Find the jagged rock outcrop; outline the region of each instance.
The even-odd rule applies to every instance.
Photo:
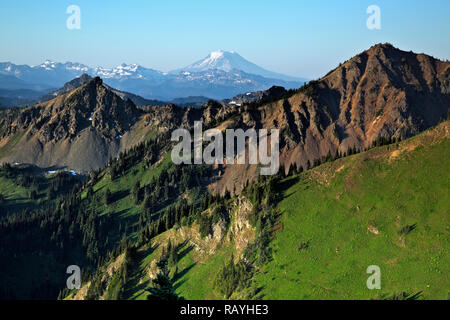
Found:
[[[84,172],[102,167],[111,157],[116,156],[121,148],[121,138],[125,133],[130,131],[132,127],[138,120],[142,113],[130,100],[123,100],[105,86],[100,78],[94,78],[80,87],[59,96],[51,100],[23,110],[15,117],[12,110],[0,121],[3,132],[0,142],[0,147],[3,154],[1,161],[7,162],[31,163],[43,167],[65,167]],[[9,148],[11,152],[6,153]]]
[[[174,105],[142,107],[138,109],[130,100],[124,101],[98,78],[94,79],[71,91],[64,93],[49,101],[18,111],[7,111],[0,119],[0,162],[28,162],[41,166],[66,166],[76,170],[83,171],[104,166],[110,158],[144,140],[150,132],[158,134],[180,128],[191,128],[195,120],[202,120],[205,128],[214,126],[222,130],[229,128],[280,129],[280,161],[286,169],[294,163],[305,167],[308,162],[355,147],[359,149],[366,148],[380,136],[402,138],[410,137],[434,125],[447,116],[450,104],[450,64],[426,55],[402,51],[389,44],[379,44],[347,61],[317,81],[313,81],[294,92],[274,87],[262,94],[257,103],[224,106],[211,100],[201,108],[180,108]],[[213,188],[219,191],[240,189],[245,181],[255,176],[258,171],[251,166],[226,166]]]
[[[405,138],[410,137],[436,124],[447,116],[450,105],[450,63],[441,61],[426,55],[402,51],[389,44],[379,44],[344,63],[321,79],[308,84],[289,97],[261,105],[257,108],[245,108],[238,119],[234,119],[233,126],[243,128],[276,128],[280,130],[280,162],[287,169],[295,163],[304,167],[315,160],[337,152],[345,152],[350,148],[363,149],[370,146],[374,140],[381,136],[386,137]],[[254,177],[259,172],[250,166],[228,165],[220,180],[212,188],[220,192],[235,189],[239,191],[246,179]]]

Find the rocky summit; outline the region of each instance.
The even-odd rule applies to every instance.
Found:
[[[438,123],[441,119],[445,119],[450,105],[450,63],[438,60],[428,55],[402,51],[389,44],[379,44],[346,61],[317,81],[312,81],[298,89],[287,91],[279,87],[274,87],[267,91],[248,95],[253,97],[250,101],[241,96],[240,104],[230,99],[220,103],[210,101],[199,109],[188,108],[182,109],[174,105],[137,108],[132,101],[121,98],[97,77],[70,91],[62,93],[51,100],[17,112],[7,111],[2,114],[2,134],[0,142],[0,158],[2,162],[32,163],[41,166],[61,166],[84,172],[104,166],[110,158],[140,142],[151,132],[165,132],[180,127],[191,127],[196,120],[202,120],[208,125],[218,125],[222,130],[228,126],[246,128],[276,128],[280,130],[281,163],[287,171],[291,165],[307,167],[309,163],[326,156],[345,152],[350,148],[363,149],[369,147],[379,137],[403,139],[414,135]],[[221,183],[231,188],[227,179],[231,181],[241,174],[239,165],[226,168]]]

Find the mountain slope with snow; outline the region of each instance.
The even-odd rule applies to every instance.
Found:
[[[147,99],[168,100],[192,96],[203,96],[214,99],[226,99],[245,92],[266,90],[273,86],[282,86],[288,89],[300,87],[307,80],[283,75],[266,70],[248,61],[235,52],[217,51],[209,54],[206,58],[187,67],[167,73],[133,64],[124,64],[111,68],[98,67],[92,68],[83,64],[71,62],[61,63],[48,60],[37,66],[17,65],[10,62],[0,63],[0,89],[16,90],[21,89],[29,89],[40,91],[42,95],[52,92],[61,87],[66,83],[83,74],[87,74],[93,77],[101,77],[107,85],[117,89],[139,95]]]
[[[201,72],[214,69],[217,69],[230,72],[236,69],[247,73],[257,75],[268,78],[278,79],[286,81],[301,81],[305,83],[306,79],[293,77],[273,72],[265,69],[247,60],[234,51],[226,51],[220,50],[218,51],[212,52],[206,57],[184,68],[173,71],[173,73],[177,73],[181,71],[194,72]]]

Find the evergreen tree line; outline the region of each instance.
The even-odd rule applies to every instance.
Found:
[[[169,263],[166,257],[162,257],[157,264],[158,269],[160,270],[156,276],[152,281],[152,286],[146,291],[150,294],[147,295],[147,300],[158,301],[171,301],[184,300],[184,298],[180,296],[175,292],[174,281],[170,278],[169,274],[168,265]]]
[[[131,268],[136,259],[137,251],[137,247],[125,236],[114,250],[109,252],[104,258],[100,257],[98,261],[98,265],[95,273],[89,274],[88,279],[85,283],[91,282],[86,295],[86,299],[91,300],[96,300],[103,296],[104,296],[106,300],[121,300],[126,298],[126,284],[129,279]],[[120,256],[119,255],[123,253],[124,257],[119,269],[115,272],[110,279],[107,275],[106,268]],[[67,291],[61,294],[62,298],[68,295]]]
[[[194,221],[199,223],[202,237],[206,236],[210,233],[213,224],[217,222],[221,213],[224,209],[224,202],[231,198],[229,191],[222,196],[218,194],[216,195],[206,192],[197,202],[189,203],[183,199],[165,209],[163,213],[157,218],[145,211],[140,215],[138,235],[139,243],[143,244],[148,243],[156,236],[176,226],[190,226]],[[215,206],[216,208],[211,216],[202,215],[202,213],[209,208]]]
[[[153,179],[146,185],[141,187],[140,182],[136,182],[131,191],[136,204],[140,204],[145,212],[153,212],[157,211],[163,207],[169,202],[173,202],[180,195],[196,187],[200,188],[205,180],[211,176],[212,172],[211,167],[206,165],[173,165],[168,169],[163,169],[158,177]]]
[[[232,294],[245,288],[250,287],[250,281],[255,271],[271,259],[272,252],[269,245],[273,235],[274,228],[276,224],[279,214],[274,207],[278,200],[278,192],[282,175],[278,174],[279,175],[259,177],[259,181],[250,184],[245,183],[242,193],[253,205],[252,211],[249,215],[249,221],[255,228],[256,237],[253,243],[250,243],[244,251],[242,258],[236,263],[233,255],[218,272],[215,277],[214,284],[215,289],[226,299],[230,298]]]
[[[251,274],[248,269],[250,268],[242,261],[237,262],[239,263],[234,264],[234,255],[232,255],[230,259],[219,271],[216,276],[214,280],[214,286],[216,289],[224,298],[229,299],[232,294],[236,291],[244,288],[248,286],[249,281]]]
[[[74,188],[79,188],[83,181],[82,177],[72,175],[71,173],[61,171],[48,178],[44,176],[33,173],[34,169],[30,167],[28,168],[23,168],[15,167],[8,163],[4,163],[0,168],[0,176],[12,181],[17,185],[26,188],[30,190],[29,195],[29,199],[34,200],[38,199],[39,196],[44,196],[48,200],[54,200],[63,196],[69,192]]]
[[[34,257],[41,257],[40,260],[53,261],[53,266],[59,266],[61,273],[53,275],[43,274],[32,283],[25,284],[28,288],[28,297],[32,297],[30,293],[38,288],[48,293],[48,297],[40,295],[40,298],[56,298],[59,290],[65,285],[66,274],[63,272],[68,265],[75,264],[89,268],[94,268],[99,257],[113,247],[114,242],[109,240],[116,236],[111,233],[113,226],[111,219],[98,215],[87,207],[85,202],[81,201],[79,194],[80,190],[74,189],[71,193],[61,199],[55,204],[47,208],[34,210],[26,209],[19,213],[0,218],[0,263],[2,268],[10,268],[16,263],[21,263],[25,258],[30,261],[35,261]],[[1,272],[0,281],[6,287],[18,286],[10,281],[9,274]],[[48,290],[39,287],[44,283]]]
[[[308,170],[325,163],[334,161],[338,159],[357,154],[370,150],[376,147],[402,142],[402,138],[380,136],[372,141],[371,147],[365,148],[357,148],[356,146],[348,147],[346,151],[342,152],[337,149],[333,155],[330,149],[327,155],[316,159],[312,162],[309,160],[307,160],[305,168],[297,163],[290,164],[288,170],[286,171],[284,165],[280,164],[279,172],[285,177],[301,173]]]
[[[168,134],[162,134],[156,138],[147,140],[127,150],[122,152],[115,158],[109,161],[106,167],[110,167],[111,180],[113,180],[121,176],[131,168],[144,159],[145,164],[145,168],[149,168],[151,166],[160,158],[162,151],[168,147],[170,143],[170,138]]]

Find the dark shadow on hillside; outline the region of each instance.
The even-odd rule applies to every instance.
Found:
[[[139,251],[139,259],[143,260],[146,257],[152,254],[160,245],[158,244],[154,245],[152,245],[152,246],[142,251]]]
[[[180,272],[178,272],[173,276],[172,280],[174,283],[178,281],[179,280],[191,270],[195,265],[194,263],[184,269]],[[178,283],[174,286],[177,288],[179,286]]]
[[[186,282],[185,280],[182,280],[178,281],[175,285],[174,283],[173,287],[176,291],[180,286]]]
[[[27,210],[33,210],[37,208],[37,206],[33,203],[32,202],[28,203],[24,202],[20,203],[15,202],[18,201],[24,201],[27,199],[23,198],[17,198],[19,199],[10,200],[6,200],[1,204],[0,205],[0,217],[5,217],[11,214],[14,214],[18,212],[23,212]]]
[[[263,286],[255,288],[254,293],[255,298],[258,299],[263,299],[265,295],[261,293],[264,287],[265,286]]]
[[[130,194],[129,190],[123,190],[115,192],[112,195],[112,202],[116,202],[124,198]]]
[[[191,251],[193,250],[193,246],[191,245],[186,247],[186,246],[189,242],[186,240],[178,246],[177,247],[177,251],[181,250],[182,251],[178,253],[178,260],[180,260],[185,256]]]
[[[261,293],[264,288],[264,286],[259,287],[255,288],[254,288],[252,293],[252,297],[251,298],[255,300],[263,300],[265,296],[265,294]]]
[[[281,201],[290,197],[296,193],[294,192],[290,192],[292,193],[281,195],[283,196],[279,195],[281,196],[276,200]]]
[[[137,235],[134,234],[135,230],[132,225],[136,222],[136,217],[128,214],[130,209],[124,209],[122,210],[109,213],[108,212],[108,216],[111,217],[111,226],[108,230],[109,237],[112,243],[118,243],[122,238],[125,233],[130,236],[133,235],[133,240],[136,240]]]
[[[402,293],[395,293],[391,295],[387,294],[384,294],[374,300],[419,300],[422,296],[423,291],[420,291],[416,293],[400,292]]]
[[[146,249],[142,251],[138,251],[136,255],[133,259],[131,270],[131,275],[129,279],[126,284],[126,296],[129,298],[137,292],[142,291],[146,289],[151,286],[151,281],[147,280],[143,281],[142,274],[145,273],[147,267],[142,268],[140,264],[143,259],[154,252],[158,248],[159,244]]]
[[[299,177],[297,176],[295,176],[280,182],[278,184],[279,191],[283,192],[284,191],[285,191],[300,181]]]
[[[277,187],[278,189],[278,194],[277,201],[279,202],[283,200],[292,196],[295,192],[292,192],[288,194],[285,194],[286,191],[293,186],[301,181],[299,176],[295,176],[287,179],[278,183]]]
[[[95,191],[94,190],[94,194],[100,193],[105,187],[104,185],[102,186]]]
[[[139,284],[138,283],[138,278],[133,278],[133,280],[128,283],[127,286],[129,286],[130,289],[126,292],[127,297],[129,298],[131,297],[133,293],[143,290],[144,290],[149,287],[150,287],[150,282],[151,281],[147,280]]]
[[[401,228],[398,232],[399,235],[406,235],[410,233],[412,231],[416,229],[417,225],[417,223],[411,225],[407,225]]]

